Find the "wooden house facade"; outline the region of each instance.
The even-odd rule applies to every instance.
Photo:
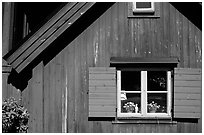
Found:
[[[201,29],[176,8],[176,4],[159,2],[152,3],[154,8],[154,13],[136,13],[133,11],[134,3],[117,2],[119,3],[64,3],[60,5],[50,18],[39,29],[32,31],[32,20],[23,18],[25,24],[22,28],[23,37],[21,42],[13,43],[20,39],[16,35],[15,19],[16,3],[3,3],[3,17],[2,21],[3,29],[2,47],[3,51],[2,74],[2,100],[11,96],[17,99],[22,99],[22,104],[27,107],[30,114],[29,127],[29,132],[43,132],[47,133],[51,132],[86,133],[150,133],[154,132],[177,133],[185,132],[189,133],[202,132],[202,93],[201,89],[202,47],[202,33]],[[127,113],[123,113],[121,109],[122,99],[121,93],[125,91],[119,88],[127,83],[129,83],[123,79],[124,71],[134,70],[134,74],[139,76],[141,86],[139,91],[134,91],[140,98],[139,111],[135,110],[135,114],[131,115]],[[153,73],[162,70],[167,79],[165,85],[166,90],[157,91],[157,93],[167,95],[162,97],[158,96],[153,96],[159,100],[165,98],[162,102],[166,104],[166,109],[160,113],[154,113],[150,116],[146,107],[151,92],[148,93],[149,84],[148,80],[150,72]],[[120,84],[121,78],[124,83]]]

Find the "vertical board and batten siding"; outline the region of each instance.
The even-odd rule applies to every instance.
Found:
[[[169,133],[174,132],[201,132],[201,129],[198,129],[198,123],[179,122],[175,124],[114,124],[110,121],[88,121],[89,111],[89,67],[110,67],[110,57],[140,57],[147,58],[151,57],[155,58],[160,57],[172,57],[176,56],[180,59],[179,68],[201,68],[202,32],[182,14],[169,3],[159,3],[160,9],[160,17],[156,18],[128,18],[128,3],[119,2],[110,7],[107,11],[94,22],[73,41],[69,44],[40,71],[40,66],[35,67],[34,71],[43,74],[43,96],[42,101],[37,101],[33,98],[36,97],[34,84],[37,88],[38,85],[34,83],[37,78],[34,73],[27,87],[23,92],[23,102],[28,109],[29,112],[36,109],[39,113],[43,113],[43,123],[40,118],[37,118],[37,112],[33,113],[32,119],[29,122],[30,125],[29,132],[38,132],[43,129],[43,132],[62,132],[62,129],[70,133],[85,132],[93,133],[98,132],[109,133],[116,132],[136,132],[138,133],[165,132]],[[9,91],[3,93],[5,98],[13,94],[18,96],[18,93],[16,89],[9,85],[3,87]],[[66,113],[67,123],[62,124],[62,120],[65,116]],[[67,96],[67,101],[65,104],[63,97]],[[36,127],[35,123],[40,123],[41,127]],[[67,105],[67,110],[63,110],[62,107]],[[36,104],[40,102],[40,108]],[[6,73],[3,78],[7,78]],[[36,93],[41,94],[42,92],[39,91]],[[37,109],[42,108],[42,112]]]
[[[116,87],[116,70],[115,68],[99,67],[90,67],[89,70],[89,117],[115,117],[116,115],[116,92],[117,94]]]
[[[201,112],[201,88],[201,69],[183,68],[177,68],[175,69],[174,82],[174,117],[177,118],[200,118]]]
[[[35,131],[35,132],[39,133],[43,132],[43,128],[44,124],[43,119],[44,115],[43,114],[43,101],[44,97],[43,90],[43,69],[44,67],[42,61],[33,71],[33,81],[31,83],[31,87],[32,89],[31,94],[32,94],[30,98],[31,98],[31,104],[33,106],[29,108],[30,118],[29,126],[30,128],[29,130]]]
[[[43,118],[44,120],[43,107],[43,101],[45,98],[43,92],[43,67],[44,69],[43,63],[41,63],[33,69],[33,75],[31,79],[29,80],[27,88],[21,93],[22,92],[11,85],[12,84],[7,84],[8,75],[7,73],[3,73],[2,77],[2,86],[3,84],[2,91],[2,99],[7,99],[5,98],[13,97],[20,103],[25,106],[30,115],[30,116],[28,124],[29,128],[28,130],[29,134],[31,132],[42,133],[43,131],[44,125]],[[21,99],[22,97],[22,102],[20,102],[20,97]]]

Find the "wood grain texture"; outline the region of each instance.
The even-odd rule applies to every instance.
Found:
[[[201,104],[200,100],[194,100],[184,99],[186,100],[182,99],[174,99],[174,104],[178,105],[179,106],[198,106],[198,108]]]
[[[184,80],[180,81],[181,80],[177,81],[174,83],[176,87],[180,87],[178,86],[183,87],[200,87],[201,89],[201,80],[197,81],[198,80],[192,81],[188,81]]]
[[[35,67],[33,77],[28,81],[28,86],[23,93],[23,102],[32,116],[29,122],[29,132],[62,132],[62,120],[67,114],[66,129],[68,133],[79,132],[83,133],[86,132],[92,133],[97,132],[102,133],[113,132],[117,133],[122,132],[144,133],[159,132],[163,133],[180,132],[201,132],[201,127],[198,131],[198,127],[202,124],[195,123],[179,122],[176,124],[132,124],[128,123],[124,124],[112,124],[112,121],[92,121],[88,119],[89,113],[89,104],[96,105],[114,105],[116,101],[111,98],[103,99],[109,96],[113,96],[112,87],[96,87],[94,86],[89,89],[89,79],[96,80],[103,80],[109,78],[113,79],[112,72],[107,73],[108,78],[98,73],[103,72],[107,72],[107,70],[93,71],[89,77],[89,67],[109,67],[111,57],[127,57],[148,59],[151,58],[155,59],[160,58],[171,58],[176,56],[182,62],[177,67],[184,68],[188,68],[193,67],[198,69],[192,69],[189,73],[189,69],[183,70],[175,70],[175,80],[183,82],[181,83],[176,83],[177,88],[175,92],[180,93],[174,101],[179,118],[183,114],[182,110],[187,110],[195,112],[193,115],[186,113],[186,117],[191,118],[201,116],[198,112],[201,105],[200,98],[201,100],[200,88],[195,86],[201,85],[200,77],[196,75],[201,74],[202,35],[202,31],[195,27],[191,22],[169,3],[159,3],[160,11],[159,9],[160,16],[156,18],[128,18],[128,3],[116,3],[111,7],[101,16],[96,20],[72,42],[68,44],[61,52],[46,65]],[[3,97],[13,96],[19,98],[20,94],[14,87],[9,84],[5,84],[7,81],[7,75],[3,74],[3,90]],[[102,98],[96,98],[99,94],[89,99],[89,92],[97,89],[101,93],[106,90],[108,94],[104,94]],[[67,88],[67,103],[62,97],[65,91]],[[43,92],[40,85],[42,82],[38,78],[43,76]],[[95,112],[91,115],[101,116],[102,112]],[[194,86],[182,88],[181,84],[185,84],[189,82],[186,86]],[[67,104],[67,110],[63,109],[63,104]],[[187,99],[188,96],[193,97],[193,99]],[[90,83],[92,86],[96,83]],[[110,115],[109,112],[104,115]],[[111,115],[116,115],[113,112]],[[96,102],[94,98],[98,99]]]
[[[115,68],[97,67],[91,68],[89,68],[89,113],[89,117],[99,117],[99,114],[101,115],[100,117],[115,117],[116,115],[116,75],[116,70]],[[111,101],[108,105],[108,102],[101,102],[102,100],[107,101]],[[91,76],[98,76],[96,77],[90,77]],[[101,77],[101,76],[103,76],[102,80]],[[100,78],[97,77],[100,76]]]
[[[36,41],[36,39],[40,37],[40,36],[44,34],[44,30],[45,31],[51,27],[55,22],[61,18],[61,16],[63,16],[66,11],[71,9],[76,3],[70,3],[68,4],[63,8],[49,21],[43,26],[39,29],[37,33],[32,36],[28,41],[24,43],[24,46],[18,49],[19,50],[15,52],[12,56],[8,58],[8,62],[11,63],[15,60],[17,55],[21,54],[27,49],[31,46],[29,45]]]
[[[174,92],[174,114],[176,118],[200,118],[201,114],[201,91],[201,70],[199,69],[193,69],[191,70],[190,68],[184,69],[186,68],[183,68],[179,69],[175,69],[175,73]],[[181,77],[184,76],[183,78]],[[178,92],[177,90],[178,88]],[[195,88],[195,92],[194,90]]]
[[[32,107],[30,111],[31,115],[32,126],[32,130],[39,133],[42,132],[43,132],[43,63],[41,63],[33,70],[33,74],[32,89],[33,89],[32,94],[32,98],[33,100],[31,102]]]
[[[7,2],[3,2],[5,3],[2,3],[2,8],[3,6],[2,10],[3,14],[2,12],[2,36],[3,34],[2,39],[2,56],[3,56],[11,50],[11,47],[13,35],[12,36],[13,32],[12,28],[13,24],[13,19],[12,17],[14,13],[13,10],[14,12],[14,3]]]
[[[73,15],[70,15],[70,18],[66,20],[66,22],[61,26],[57,26],[60,28],[55,29],[55,30],[51,36],[43,38],[43,39],[39,41],[42,42],[41,46],[39,46],[28,56],[26,56],[26,61],[24,56],[24,60],[21,65],[20,62],[14,62],[19,65],[17,66],[18,67],[14,66],[16,64],[11,64],[15,67],[17,68],[15,69],[19,72],[24,68],[32,61],[44,50],[59,36],[67,29],[71,26],[70,23],[71,21],[71,25],[72,24],[83,15],[80,13],[84,13],[92,6],[93,6],[94,3],[86,3],[86,4],[84,7],[82,3],[78,4],[80,5],[76,10],[75,12],[78,12]],[[79,11],[78,8],[80,9],[80,12],[77,11]]]

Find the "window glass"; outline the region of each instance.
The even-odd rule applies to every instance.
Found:
[[[121,92],[121,113],[141,113],[141,94],[139,93],[129,93]]]
[[[121,90],[126,91],[141,91],[141,72],[139,71],[122,71],[121,74]]]
[[[167,113],[167,94],[165,93],[148,93],[147,96],[148,100],[147,98],[148,102],[147,107],[147,112],[150,113]]]
[[[136,8],[151,8],[151,2],[136,2]]]
[[[150,91],[167,91],[167,75],[166,71],[148,71],[147,74],[147,90]]]

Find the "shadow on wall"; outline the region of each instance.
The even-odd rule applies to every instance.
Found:
[[[32,77],[32,70],[29,70],[25,72],[23,72],[20,74],[19,74],[13,69],[12,68],[10,75],[8,77],[7,83],[10,84],[11,84],[16,88],[22,91],[26,88],[28,84],[28,79],[29,81]]]
[[[57,38],[54,42],[50,44],[48,48],[47,48],[28,65],[24,70],[19,73],[16,72],[13,68],[8,78],[8,84],[11,84],[18,89],[19,89],[22,91],[27,87],[28,83],[28,82],[32,77],[32,71],[42,60],[44,65],[48,64],[54,57],[58,54],[70,43],[79,35],[85,30],[96,20],[108,9],[115,3],[111,2],[99,2],[101,3],[97,3],[90,9],[84,14],[69,28]]]

